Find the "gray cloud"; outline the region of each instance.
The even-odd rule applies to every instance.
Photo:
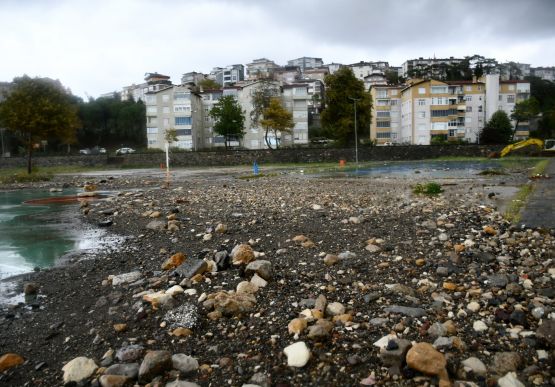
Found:
[[[555,12],[555,1],[549,0],[344,0],[340,2],[325,0],[180,0],[95,0],[0,1],[0,52],[4,53],[0,65],[0,80],[5,81],[22,74],[58,78],[80,96],[95,95],[141,81],[144,72],[157,71],[169,74],[176,83],[183,72],[194,71],[209,72],[212,67],[238,63],[246,64],[255,58],[267,57],[282,65],[288,60],[304,55],[321,57],[327,62],[353,63],[362,60],[387,60],[393,65],[400,65],[404,60],[415,57],[481,55],[539,65],[555,65],[555,24],[551,19]]]

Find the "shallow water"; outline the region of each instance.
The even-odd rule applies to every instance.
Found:
[[[476,161],[454,160],[452,161],[422,161],[400,162],[385,162],[373,163],[369,165],[365,164],[360,165],[359,168],[349,168],[334,171],[317,173],[318,176],[329,177],[359,177],[363,178],[367,177],[416,178],[414,177],[429,178],[476,178],[480,172],[487,170],[498,170],[503,171],[510,163],[500,160]],[[519,166],[524,168],[533,166],[537,161],[531,161],[523,160]]]
[[[104,230],[92,229],[81,224],[76,203],[68,204],[54,204],[38,205],[26,204],[22,202],[33,199],[64,196],[76,194],[74,190],[67,190],[63,192],[51,193],[45,190],[21,190],[9,192],[0,192],[0,279],[32,271],[35,267],[44,268],[54,266],[58,259],[68,252],[83,249],[92,249],[98,246]]]

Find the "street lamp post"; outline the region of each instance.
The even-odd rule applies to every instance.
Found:
[[[357,124],[357,101],[361,100],[359,98],[347,97],[354,102],[354,122],[355,142],[355,159],[357,167],[358,167],[358,143]]]

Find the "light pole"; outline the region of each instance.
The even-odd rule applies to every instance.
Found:
[[[356,115],[357,109],[357,101],[361,100],[359,98],[347,97],[354,102],[354,122],[355,142],[355,159],[357,167],[358,167],[358,144],[357,125],[357,113]]]

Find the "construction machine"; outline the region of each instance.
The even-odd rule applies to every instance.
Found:
[[[508,145],[501,150],[501,152],[496,152],[489,156],[492,158],[496,158],[503,157],[513,151],[532,145],[536,146],[542,150],[542,156],[555,156],[555,139],[549,139],[543,140],[535,138],[531,138],[524,140]]]

